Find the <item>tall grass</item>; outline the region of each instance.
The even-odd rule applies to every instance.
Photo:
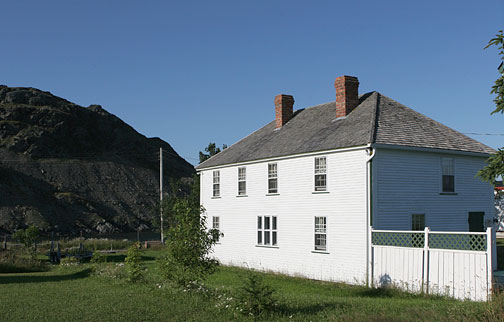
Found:
[[[124,250],[128,248],[135,243],[126,239],[121,240],[104,238],[91,238],[87,239],[79,238],[75,238],[73,239],[63,239],[55,242],[55,248],[58,241],[62,252],[66,249],[79,248],[81,242],[86,250]],[[47,251],[50,247],[50,241],[46,241],[38,244],[38,248],[42,251]]]
[[[0,251],[0,273],[17,273],[32,272],[36,272],[47,271],[47,266],[44,262],[36,258],[30,254],[26,252],[21,249],[15,250],[6,250]]]

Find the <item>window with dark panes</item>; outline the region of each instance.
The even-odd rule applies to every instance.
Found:
[[[412,218],[411,216],[412,221],[411,226],[411,230],[417,231],[421,231],[425,229],[425,215],[423,214],[412,214]]]
[[[315,157],[314,179],[315,181],[314,190],[317,191],[326,191],[327,187],[326,188],[327,183],[326,172],[327,172],[326,165],[326,157]]]
[[[217,171],[213,171],[213,197],[219,197],[220,195],[220,171],[216,170]]]
[[[245,167],[242,167],[238,168],[238,195],[246,195],[246,169]]]
[[[455,192],[455,188],[454,183],[455,185],[454,160],[451,158],[442,158],[442,192]]]
[[[257,216],[257,244],[267,246],[275,246],[278,244],[277,221],[277,216]]]
[[[277,167],[277,163],[271,163],[269,164],[268,165],[268,193],[278,193],[278,180]]]
[[[327,249],[327,221],[326,217],[315,217],[315,242],[314,249],[318,251],[326,251]]]

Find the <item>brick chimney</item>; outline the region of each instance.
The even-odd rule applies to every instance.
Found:
[[[275,97],[274,102],[275,106],[276,120],[276,129],[280,128],[288,122],[292,118],[293,112],[294,98],[290,95],[280,94]]]
[[[341,76],[336,79],[334,84],[336,91],[336,118],[343,117],[347,116],[354,108],[358,106],[359,102],[358,91],[359,82],[357,77],[349,76]]]

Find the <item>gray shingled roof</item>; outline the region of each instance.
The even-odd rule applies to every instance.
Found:
[[[419,113],[377,92],[361,95],[359,105],[345,118],[335,119],[335,102],[327,103],[296,111],[292,119],[280,129],[276,130],[274,120],[228,148],[200,164],[195,168],[199,169],[221,165],[310,152],[322,151],[340,148],[366,145],[372,143],[473,152],[490,154],[495,153],[493,149]]]

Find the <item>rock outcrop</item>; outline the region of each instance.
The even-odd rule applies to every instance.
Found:
[[[33,223],[44,230],[68,233],[75,231],[100,232],[129,231],[149,228],[153,219],[157,214],[155,210],[159,197],[159,147],[163,148],[165,191],[167,191],[169,178],[191,178],[195,169],[176,153],[169,144],[158,138],[147,138],[97,104],[85,108],[35,88],[13,88],[0,85],[0,231],[9,232]]]

